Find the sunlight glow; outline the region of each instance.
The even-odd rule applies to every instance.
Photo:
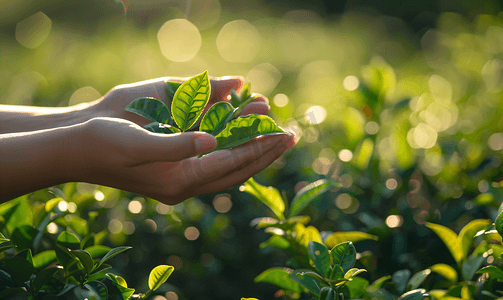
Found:
[[[41,45],[48,36],[50,32],[52,26],[52,22],[50,18],[42,12],[40,11],[21,21],[16,24],[15,35],[16,40],[22,45],[27,48],[33,49]]]
[[[142,208],[142,203],[137,200],[132,200],[128,205],[128,210],[132,213],[136,214],[140,213],[143,207]]]
[[[62,212],[64,212],[68,210],[68,203],[65,201],[60,201],[58,204],[58,209]]]
[[[53,222],[52,222],[48,224],[46,228],[49,233],[52,234],[56,234],[58,231],[58,226]]]
[[[216,45],[221,56],[225,60],[229,62],[239,62],[244,63],[251,62],[258,53],[260,49],[261,39],[259,32],[252,24],[244,20],[234,20],[224,25],[217,36]]]
[[[305,113],[306,119],[307,122],[311,124],[319,124],[323,122],[326,119],[327,113],[326,109],[324,107],[316,105],[317,106],[312,106],[307,109]]]
[[[162,25],[157,34],[158,41],[163,55],[169,60],[177,62],[187,62],[194,58],[199,51],[202,43],[201,35],[197,27],[187,20],[185,19],[174,19],[168,21]]]
[[[385,222],[388,227],[393,228],[400,227],[403,223],[403,219],[401,216],[397,215],[391,215],[387,217]]]
[[[287,105],[289,101],[288,97],[284,94],[280,93],[274,96],[273,101],[274,105],[275,105],[278,107],[283,107]]]
[[[347,76],[343,81],[343,86],[346,90],[351,91],[353,91],[357,89],[360,83],[359,82],[358,78],[354,76]]]
[[[353,157],[353,153],[349,150],[348,149],[344,149],[339,152],[338,156],[341,161],[347,162],[351,161]]]
[[[97,201],[103,201],[105,199],[105,195],[104,194],[102,191],[97,190],[96,192],[95,190],[94,196]]]

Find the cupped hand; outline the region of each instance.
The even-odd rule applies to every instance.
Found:
[[[173,77],[164,77],[130,84],[120,85],[114,88],[101,98],[90,104],[93,112],[93,117],[113,117],[128,120],[142,126],[152,122],[140,116],[124,110],[127,105],[137,98],[146,97],[152,97],[167,103],[171,102],[172,99],[166,94],[166,81],[179,82],[183,82],[189,78]],[[244,83],[244,78],[240,76],[227,76],[225,77],[210,77],[211,89],[211,95],[208,103],[205,108],[204,112],[215,103],[222,101],[228,101],[227,97],[230,95],[231,89],[240,90]],[[255,98],[239,115],[256,114],[268,114],[270,108],[268,104],[268,99],[260,94],[254,94]]]
[[[82,125],[82,140],[87,141],[81,150],[87,164],[84,169],[79,170],[79,180],[113,187],[141,194],[171,205],[177,204],[190,197],[206,193],[221,191],[240,184],[265,168],[295,144],[293,136],[286,134],[260,137],[235,148],[216,151],[198,158],[196,157],[215,148],[216,142],[214,137],[203,132],[188,132],[168,135],[149,132],[130,121],[114,118],[93,118]]]

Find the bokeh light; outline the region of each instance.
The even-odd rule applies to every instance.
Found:
[[[372,121],[368,122],[367,122],[365,126],[365,130],[368,134],[372,135],[376,134],[379,130],[379,126],[376,122]]]
[[[179,298],[178,296],[175,292],[171,291],[170,291],[165,294],[166,300],[178,300]]]
[[[282,93],[279,93],[274,96],[273,101],[274,105],[278,107],[284,107],[289,104],[289,100],[287,96],[288,95],[286,95]]]
[[[89,102],[93,101],[101,97],[100,93],[95,89],[93,87],[87,86],[79,89],[74,92],[70,98],[68,106],[69,105],[70,106],[82,103]]]
[[[230,198],[230,194],[219,194],[215,196],[213,201],[213,205],[216,211],[220,213],[227,213],[232,207],[232,202]]]
[[[305,113],[306,121],[311,124],[318,124],[322,123],[325,119],[327,115],[327,112],[325,108],[321,106],[316,105],[308,108]]]
[[[257,93],[265,95],[269,95],[274,89],[282,78],[281,72],[275,67],[269,63],[264,63],[257,65],[250,70],[247,75],[247,80],[251,82],[253,87],[253,90]]]
[[[68,209],[68,203],[65,201],[60,201],[57,206],[60,211],[63,212],[67,211]]]
[[[488,146],[493,150],[498,151],[503,149],[503,133],[495,133],[490,136],[488,140]]]
[[[343,81],[343,85],[345,89],[349,91],[353,91],[357,89],[360,83],[359,82],[358,78],[355,76],[347,76]]]
[[[157,39],[163,55],[168,59],[177,62],[184,62],[189,61],[196,56],[200,49],[202,43],[202,39],[199,31],[197,27],[186,19],[174,19],[168,21],[162,25],[157,34]]]
[[[349,150],[348,149],[344,149],[339,152],[338,156],[341,161],[347,162],[351,161],[353,157],[353,153]]]
[[[16,24],[15,35],[16,40],[23,46],[31,49],[36,48],[41,45],[48,36],[51,30],[52,22],[50,18],[42,12],[39,11],[33,15],[21,21]]]
[[[196,240],[199,236],[200,234],[199,230],[195,227],[191,226],[191,227],[186,228],[184,232],[184,236],[189,240],[192,241]]]
[[[58,227],[56,223],[52,222],[47,225],[46,230],[51,234],[56,234],[58,231]]]
[[[111,219],[108,225],[108,230],[113,234],[118,234],[122,231],[123,227],[123,225],[121,221],[117,219]]]
[[[98,190],[96,190],[94,194],[95,199],[98,201],[103,201],[105,198],[105,196],[103,192]]]
[[[395,228],[400,227],[403,223],[403,219],[401,216],[397,215],[391,215],[387,217],[385,222],[387,226],[391,228]]]
[[[140,213],[141,212],[143,207],[141,202],[137,200],[132,200],[134,201],[130,201],[128,205],[128,209],[131,213],[136,214]]]
[[[156,211],[160,214],[167,214],[171,213],[174,209],[173,206],[167,205],[163,203],[159,202],[156,206]]]
[[[252,24],[245,20],[236,20],[227,23],[223,26],[218,35],[216,41],[217,48],[222,58],[229,62],[239,62],[244,63],[252,61],[258,53],[260,49],[261,39],[259,32]]]
[[[397,188],[398,184],[397,180],[393,178],[391,178],[385,181],[387,182],[385,183],[386,187],[390,190],[393,190]]]

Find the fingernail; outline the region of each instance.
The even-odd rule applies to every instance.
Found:
[[[216,146],[216,139],[211,135],[205,133],[203,134],[198,134],[194,142],[195,144],[195,148],[197,153],[204,153],[214,149]]]

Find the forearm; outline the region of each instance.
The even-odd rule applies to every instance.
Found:
[[[26,132],[60,127],[73,125],[87,121],[95,116],[93,110],[96,102],[85,103],[69,107],[36,107],[28,106],[6,105],[0,105],[0,134]]]
[[[83,147],[79,139],[82,125],[76,125],[37,131],[7,134],[0,134],[0,203],[37,190],[66,182],[79,180],[74,175],[84,171],[85,161]]]

